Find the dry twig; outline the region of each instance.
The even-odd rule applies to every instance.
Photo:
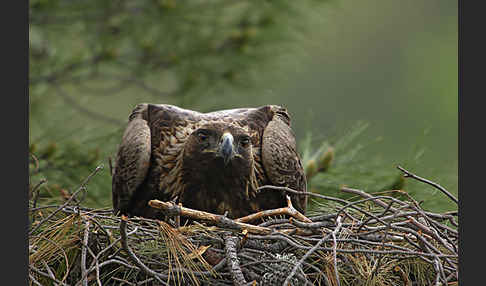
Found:
[[[243,230],[245,229],[252,233],[261,234],[268,234],[272,232],[272,229],[239,222],[230,219],[223,215],[219,215],[197,210],[192,209],[180,206],[172,202],[164,202],[157,200],[149,200],[149,205],[154,208],[160,209],[166,212],[170,216],[176,216],[178,215],[204,221],[209,221],[219,226],[237,230]]]
[[[53,212],[48,216],[37,224],[29,233],[29,235],[32,235],[36,230],[40,228],[40,226],[50,219],[59,211],[68,205],[71,201],[75,199],[76,195],[82,190],[85,190],[86,186],[89,182],[91,178],[103,168],[103,165],[99,165],[85,180],[78,189],[78,190],[74,192],[71,196],[64,204],[60,206]]]
[[[286,198],[287,202],[287,207],[269,210],[262,211],[240,218],[234,220],[237,222],[242,222],[246,223],[267,217],[281,215],[287,215],[303,222],[309,223],[313,222],[311,220],[302,214],[293,207],[290,197],[287,194]]]
[[[405,173],[404,177],[407,178],[409,177],[425,183],[430,185],[438,189],[452,200],[457,204],[458,204],[458,199],[456,198],[442,186],[434,182],[421,177],[414,174],[408,171],[400,166],[397,166],[398,169]]]

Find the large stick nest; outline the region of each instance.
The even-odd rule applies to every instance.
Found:
[[[75,197],[84,192],[88,179],[62,205],[36,206],[36,199],[30,202],[29,212],[32,223],[29,235],[29,280],[32,285],[266,285],[458,285],[458,235],[457,212],[435,213],[423,210],[420,205],[403,191],[396,190],[374,194],[343,187],[341,191],[354,194],[353,199],[348,200],[311,193],[305,194],[319,201],[321,211],[315,211],[306,217],[297,212],[290,203],[287,207],[233,220],[222,216],[188,209],[170,202],[151,201],[151,206],[161,209],[168,217],[165,221],[114,216],[111,209],[93,209],[82,207]],[[288,188],[265,186],[265,191],[296,192]],[[402,169],[406,176],[427,181]],[[397,199],[396,192],[409,199]]]

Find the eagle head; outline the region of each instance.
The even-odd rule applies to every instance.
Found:
[[[205,187],[215,192],[230,192],[236,194],[244,194],[244,198],[248,196],[248,191],[254,189],[253,157],[251,136],[245,129],[228,123],[215,122],[205,124],[192,132],[186,141],[184,148],[183,161],[183,174],[186,183],[195,188]]]
[[[252,161],[252,146],[251,137],[245,129],[231,124],[219,123],[208,123],[195,130],[189,137],[184,148],[184,162],[203,167],[213,167],[212,171],[220,171],[224,169],[239,167],[237,168],[250,167],[248,163]]]

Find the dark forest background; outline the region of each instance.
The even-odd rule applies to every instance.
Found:
[[[205,112],[219,109],[270,104],[286,105],[293,118],[293,126],[304,161],[308,163],[322,153],[332,150],[333,159],[328,169],[311,178],[311,191],[340,196],[339,187],[345,185],[371,192],[400,188],[409,192],[431,210],[440,211],[450,209],[452,203],[434,188],[402,177],[397,165],[440,184],[456,195],[458,191],[458,109],[457,2],[448,0],[410,1],[366,0],[243,1],[107,0],[88,1],[69,0],[31,0],[29,11],[29,104],[30,188],[47,178],[40,190],[40,198],[46,203],[59,202],[76,188],[101,163],[105,168],[90,181],[84,205],[111,208],[111,183],[108,158],[113,158],[130,111],[137,104],[143,102],[172,104]]]

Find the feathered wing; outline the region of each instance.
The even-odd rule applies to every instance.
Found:
[[[112,196],[114,211],[116,213],[120,212],[125,213],[129,212],[130,201],[137,189],[145,179],[150,166],[151,148],[151,132],[147,121],[142,112],[146,109],[146,104],[141,104],[136,107],[131,114],[120,145],[117,154],[115,165],[115,169],[112,180]]]
[[[288,187],[298,191],[305,192],[307,187],[305,175],[301,160],[297,150],[295,136],[290,126],[290,119],[289,115],[285,109],[277,106],[272,106],[273,117],[264,129],[262,141],[262,160],[265,171],[272,185]],[[307,196],[291,195],[293,205],[301,212],[305,213],[307,202]]]

